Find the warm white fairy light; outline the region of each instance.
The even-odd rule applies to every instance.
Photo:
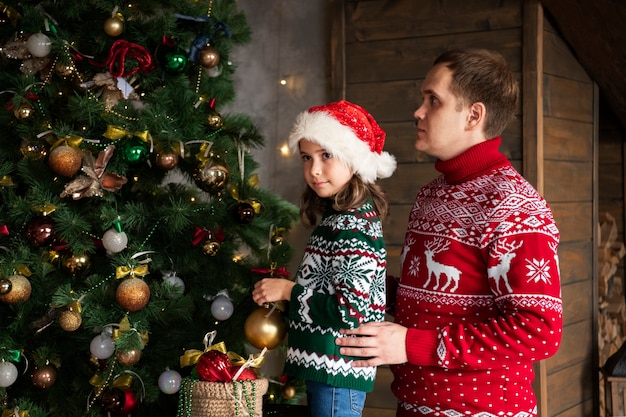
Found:
[[[284,144],[284,145],[280,147],[280,152],[282,156],[289,156],[289,148],[287,144]]]

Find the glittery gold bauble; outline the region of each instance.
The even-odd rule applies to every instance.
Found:
[[[198,62],[202,67],[207,68],[213,68],[218,65],[220,60],[220,56],[218,52],[214,47],[210,46],[205,46],[198,51],[197,56]]]
[[[166,170],[172,170],[177,166],[179,157],[176,153],[170,152],[159,152],[156,156],[155,161],[156,165],[161,169]]]
[[[18,105],[14,112],[15,117],[20,120],[25,120],[31,118],[34,114],[35,110],[34,110],[33,106],[28,103],[23,103],[19,105]]]
[[[82,165],[82,155],[80,150],[68,145],[61,145],[56,147],[50,152],[48,160],[48,165],[54,173],[67,177],[71,177],[79,171]]]
[[[229,177],[229,169],[217,158],[210,158],[200,164],[193,176],[196,184],[203,190],[215,194],[221,192],[227,184]]]
[[[126,352],[121,352],[116,354],[116,358],[119,363],[124,366],[131,366],[135,364],[140,360],[141,356],[141,350],[134,349]]]
[[[272,310],[264,307],[260,307],[251,313],[246,320],[244,326],[244,332],[247,340],[250,344],[258,349],[266,348],[270,350],[275,348],[281,344],[285,337],[287,332],[287,326],[281,312],[276,309]]]
[[[296,389],[293,385],[287,384],[285,384],[281,389],[281,396],[286,400],[290,400],[294,398],[296,394]]]
[[[52,365],[48,364],[41,367],[36,368],[33,372],[31,376],[33,384],[37,387],[42,389],[46,389],[51,387],[55,383],[57,376],[57,369]]]
[[[212,129],[216,130],[222,127],[223,125],[223,121],[221,115],[220,115],[216,112],[210,112],[206,119],[206,124]]]
[[[150,290],[148,285],[141,278],[128,278],[121,282],[116,291],[116,298],[120,306],[126,310],[132,312],[141,310],[142,308],[146,306],[150,299]]]
[[[81,326],[82,322],[82,317],[80,313],[71,309],[67,309],[60,312],[58,317],[59,325],[63,330],[70,332],[77,330]]]
[[[105,20],[104,25],[104,30],[106,34],[110,36],[115,37],[119,36],[123,31],[124,27],[124,23],[122,19],[118,16],[109,17],[109,18]]]
[[[11,284],[11,288],[9,292],[5,294],[0,295],[0,302],[8,304],[14,304],[28,300],[30,297],[32,288],[30,283],[27,278],[22,275],[12,275],[7,278]]]

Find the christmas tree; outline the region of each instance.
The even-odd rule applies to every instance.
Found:
[[[221,114],[220,109],[234,100],[235,90],[232,78],[237,63],[228,59],[233,48],[251,39],[245,15],[238,10],[235,0],[143,0],[132,2],[101,0],[0,1],[0,127],[0,392],[2,416],[99,416],[103,415],[172,416],[178,415],[180,380],[194,374],[193,363],[182,363],[186,353],[207,350],[207,334],[247,359],[249,348],[277,348],[284,334],[279,320],[267,335],[261,328],[267,315],[251,321],[259,309],[249,297],[254,281],[266,276],[283,276],[293,248],[284,240],[297,217],[297,208],[260,186],[255,170],[258,166],[250,151],[264,142],[252,119],[242,114]]]

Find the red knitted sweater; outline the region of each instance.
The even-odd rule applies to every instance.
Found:
[[[498,150],[500,137],[475,146],[453,160],[436,162],[436,167],[443,175],[420,190],[410,215],[402,256],[402,274],[397,293],[395,321],[409,328],[406,340],[408,363],[392,367],[395,378],[391,388],[399,400],[398,416],[528,417],[537,415],[536,399],[532,390],[533,362],[548,358],[556,352],[561,340],[562,310],[557,250],[559,233],[547,203]]]

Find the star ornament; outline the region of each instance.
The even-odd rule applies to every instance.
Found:
[[[103,190],[111,192],[117,191],[128,181],[125,177],[105,171],[108,162],[113,155],[115,149],[115,145],[110,145],[98,153],[98,158],[94,160],[93,155],[88,151],[83,151],[83,165],[82,170],[84,173],[69,183],[65,185],[64,191],[59,195],[62,197],[71,196],[75,201],[84,197],[99,197],[103,196]]]

